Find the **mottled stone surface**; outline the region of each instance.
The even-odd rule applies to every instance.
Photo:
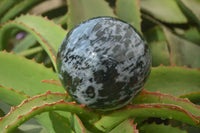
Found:
[[[128,103],[142,90],[144,83],[150,72],[151,60],[150,52],[146,42],[135,30],[132,26],[120,20],[108,17],[102,17],[98,18],[95,18],[82,23],[70,31],[63,41],[60,47],[57,58],[57,65],[60,79],[67,90],[74,100],[91,108],[98,109],[114,109],[122,107]]]

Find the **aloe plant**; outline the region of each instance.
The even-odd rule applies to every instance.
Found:
[[[200,0],[169,0],[165,1],[149,0],[115,0],[111,1],[97,0],[66,0],[65,5],[61,5],[55,9],[43,12],[39,15],[33,15],[30,9],[44,2],[40,0],[17,0],[13,1],[3,0],[0,3],[0,23],[1,23],[0,36],[0,133],[7,133],[11,132],[24,133],[87,133],[153,133],[166,133],[170,132],[177,133],[200,133],[200,73],[199,69],[200,65]],[[88,19],[100,16],[109,16],[118,18],[134,26],[147,41],[152,55],[152,65],[151,72],[142,92],[129,104],[122,108],[111,111],[100,111],[88,108],[75,102],[62,86],[57,75],[56,58],[59,47],[67,33],[77,24]],[[15,39],[17,35],[23,35],[19,39]]]

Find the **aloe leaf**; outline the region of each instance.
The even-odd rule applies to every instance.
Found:
[[[34,36],[32,34],[28,34],[22,41],[21,39],[21,42],[15,46],[14,47],[12,50],[15,54],[19,53],[27,49],[36,44],[37,41],[36,41]]]
[[[139,4],[139,1],[133,0],[117,0],[116,3],[116,13],[119,18],[127,22],[132,25],[141,33],[141,16]]]
[[[150,104],[143,104],[133,105],[129,105],[122,109],[117,111],[115,111],[102,117],[99,121],[95,123],[95,127],[96,127],[100,130],[105,132],[109,131],[114,127],[120,123],[124,120],[131,117],[136,118],[141,118],[156,117],[164,119],[173,119],[185,123],[199,127],[199,124],[200,116],[196,116],[192,114],[183,108],[179,106],[170,104],[165,104],[154,103]]]
[[[33,124],[28,124],[30,123],[27,124],[25,123],[23,124],[19,127],[17,131],[15,129],[14,133],[51,133],[49,132],[43,127],[39,125]]]
[[[193,43],[198,45],[199,47],[200,45],[200,31],[197,31],[199,30],[195,27],[192,27],[187,30],[185,30],[184,34],[181,34],[182,37],[189,41],[193,42]]]
[[[182,98],[187,98],[192,102],[196,104],[200,105],[200,91],[196,92],[194,92],[186,94],[179,96]]]
[[[163,41],[164,42],[153,42],[149,44],[150,49],[152,58],[152,65],[153,67],[158,66],[162,64],[166,66],[172,65],[171,64],[171,60],[169,51],[168,47],[167,42]]]
[[[142,11],[143,11],[151,15],[157,19],[158,19],[164,22],[171,23],[187,23],[187,19],[185,15],[182,12],[175,0],[166,0],[162,1],[152,0],[140,0],[140,4]],[[174,15],[175,14],[177,15]]]
[[[48,54],[51,59],[53,64],[56,70],[56,61],[57,51],[64,37],[66,36],[67,32],[58,25],[57,25],[52,21],[46,19],[39,16],[29,15],[23,15],[25,16],[21,16],[13,21],[11,21],[3,25],[0,31],[0,50],[6,49],[8,43],[9,35],[11,30],[17,28],[24,30],[35,36],[35,37],[40,44],[41,44],[44,49]]]
[[[50,112],[43,112],[42,114],[36,115],[34,117],[35,120],[41,125],[50,133],[57,133],[54,128],[53,123],[50,117],[48,116],[52,113]],[[61,114],[60,112],[59,114]]]
[[[43,51],[43,48],[40,46],[32,48],[22,51],[24,52],[17,53],[16,55],[20,55],[29,56],[36,54]]]
[[[158,91],[162,93],[170,94],[174,96],[178,97],[182,95],[194,92],[199,92],[200,84],[200,71],[196,69],[192,69],[184,67],[170,66],[172,67],[159,66],[161,67],[155,67],[151,69],[151,73],[146,83],[145,88],[148,91],[154,92]]]
[[[103,130],[104,131],[106,131],[120,123],[122,120],[131,116],[135,118],[157,117],[164,118],[180,120],[183,122],[186,122],[184,117],[183,119],[177,117],[175,112],[175,114],[172,114],[167,111],[168,110],[162,111],[166,112],[163,114],[157,110],[156,112],[156,108],[160,108],[161,110],[168,106],[171,106],[171,111],[172,111],[174,107],[174,111],[181,111],[190,117],[187,117],[192,120],[192,119],[198,123],[200,118],[200,106],[194,104],[189,101],[190,100],[185,99],[177,98],[171,95],[157,92],[148,92],[144,90],[133,100],[133,109],[133,114],[129,114],[131,115],[129,116],[124,115],[129,112],[123,112],[122,110],[128,109],[128,107],[124,109],[121,109],[121,113],[118,114],[118,117],[116,117],[117,115],[117,111],[113,113],[111,113],[111,115],[104,116],[100,121],[96,123],[96,126]],[[145,112],[142,112],[145,114],[136,114],[140,112],[137,111],[143,111],[142,107],[146,108],[146,106],[148,111],[151,105],[152,106],[151,114],[148,115],[150,116],[146,116]],[[115,121],[114,122],[112,126],[111,121]],[[140,107],[138,108],[137,109],[137,104]],[[156,116],[157,112],[159,116]],[[177,113],[178,115],[181,112]],[[191,123],[187,121],[187,122],[191,124]],[[168,113],[170,114],[164,114],[167,113]]]
[[[68,18],[68,13],[66,13],[66,14],[60,17],[59,19],[55,20],[54,20],[57,24],[61,24],[62,25],[67,24]]]
[[[177,36],[165,28],[163,28],[163,30],[166,36],[168,42],[170,46],[171,52],[172,63],[173,61],[176,65],[180,66],[187,65],[185,66],[193,67],[197,68],[200,67],[200,62],[198,61],[200,57],[200,46],[199,46]]]
[[[137,125],[133,124],[133,120],[129,119],[127,120],[126,120],[120,124],[112,130],[111,131],[110,133],[139,133],[137,129],[136,130],[136,126]]]
[[[156,103],[169,104],[176,105],[183,108],[184,109],[196,116],[200,116],[200,106],[194,104],[187,99],[177,98],[171,95],[167,94],[165,94],[157,92],[148,92],[144,90],[144,91],[141,92],[140,95],[137,96],[133,101],[134,104],[141,104],[152,103]]]
[[[53,124],[53,127],[56,132],[61,133],[67,132],[68,133],[74,133],[72,129],[70,127],[69,122],[67,118],[61,115],[60,114],[53,111],[50,112],[52,113],[49,113],[50,118]],[[64,113],[63,111],[62,113]],[[68,113],[67,111],[66,113]]]
[[[192,19],[200,26],[200,10],[199,5],[200,7],[200,1],[198,0],[189,0],[191,1],[185,0],[176,0],[182,9],[186,14],[187,15]]]
[[[0,128],[2,133],[4,132],[8,132],[12,131],[21,124],[23,123],[32,117],[38,114],[38,113],[47,112],[45,111],[59,110],[66,111],[75,113],[86,123],[92,123],[98,120],[99,119],[99,115],[92,112],[90,110],[84,109],[84,105],[79,105],[73,102],[67,102],[71,100],[69,99],[67,94],[55,93],[47,92],[45,94],[33,97],[24,101],[18,106],[14,108],[5,116],[0,119]],[[23,112],[21,111],[22,109],[23,111]]]
[[[1,100],[6,103],[10,105],[14,105],[15,106],[20,104],[24,99],[28,99],[30,96],[23,94],[22,92],[16,91],[15,90],[10,88],[6,88],[2,86],[0,86],[0,100]]]
[[[72,129],[73,129],[75,133],[92,133],[87,130],[86,129],[83,124],[79,118],[76,114],[73,114],[71,120]]]
[[[0,85],[1,85],[7,88],[12,88],[17,91],[19,91],[27,95],[32,96],[33,96],[44,93],[48,90],[54,92],[65,92],[64,88],[60,86],[54,85],[52,84],[42,83],[43,80],[52,79],[59,80],[59,79],[56,73],[54,73],[52,69],[47,69],[44,65],[36,63],[35,61],[26,59],[26,58],[14,55],[13,53],[0,52],[1,67],[0,72]]]
[[[0,118],[4,116],[5,115],[4,111],[0,108]]]
[[[17,3],[18,3],[23,0],[14,0],[10,1],[6,0],[2,0],[0,4],[0,18],[4,13],[5,15],[5,11],[6,12]]]
[[[27,11],[31,9],[30,8],[44,1],[42,0],[24,0],[17,4],[6,13],[4,15],[0,21],[1,24],[7,21],[12,19],[16,16],[21,14],[22,13]]]
[[[166,41],[166,38],[164,33],[161,27],[157,26],[156,26],[152,28],[151,28],[145,32],[144,31],[144,36],[147,41],[147,42],[151,43],[156,42],[161,42]]]
[[[78,24],[82,21],[95,17],[104,16],[115,16],[112,9],[109,6],[105,1],[99,0],[80,0],[68,0],[69,11],[68,21],[68,29],[70,29],[74,27],[74,26]]]
[[[140,127],[140,132],[143,133],[170,133],[168,132],[173,133],[187,133],[187,131],[183,130],[181,130],[181,129],[177,127],[173,127],[170,125],[164,125],[162,124],[158,125],[154,123],[152,124],[146,124]]]

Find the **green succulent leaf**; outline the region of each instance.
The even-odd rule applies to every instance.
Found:
[[[0,128],[2,133],[5,132],[10,132],[17,128],[18,126],[39,113],[46,112],[46,111],[59,110],[65,111],[72,112],[76,113],[85,123],[92,123],[98,120],[99,119],[99,115],[94,113],[87,109],[82,108],[85,106],[76,104],[73,102],[67,102],[72,100],[66,95],[68,94],[46,92],[45,94],[33,97],[24,101],[18,106],[14,108],[4,117],[0,118]]]
[[[49,132],[47,133],[57,133],[55,130],[54,126],[54,122],[53,124],[51,117],[50,119],[50,116],[52,112],[51,111],[49,112],[43,112],[42,114],[38,114],[34,116],[34,119],[43,127]],[[63,110],[62,112],[58,112],[61,116],[63,114]],[[68,113],[67,111],[66,113]],[[24,125],[23,123],[22,125]]]
[[[198,45],[199,47],[200,45],[200,31],[197,31],[199,30],[195,27],[192,27],[187,30],[185,30],[184,34],[181,34],[182,37],[189,41],[193,42],[193,43]]]
[[[2,17],[2,15],[3,15],[11,8],[16,4],[20,2],[21,1],[23,0],[14,0],[10,1],[6,0],[2,0],[0,4],[0,17]]]
[[[28,11],[29,9],[30,11],[30,8],[44,1],[45,0],[24,0],[17,4],[7,12],[6,12],[0,21],[1,25],[2,24],[7,21],[12,19],[18,15],[20,15],[20,14]]]
[[[133,100],[133,104],[139,104],[156,103],[167,104],[176,105],[183,108],[184,109],[196,116],[200,116],[200,106],[194,104],[187,99],[177,98],[171,95],[167,94],[165,94],[157,92],[148,92],[144,90],[144,91],[141,92],[140,95],[137,96],[136,99]]]
[[[109,130],[117,125],[124,120],[130,117],[138,118],[159,117],[157,118],[168,119],[173,119],[190,124],[193,123],[193,125],[198,126],[198,125],[200,118],[200,106],[194,104],[187,99],[185,99],[177,98],[171,95],[157,92],[148,92],[144,90],[133,100],[133,105],[129,105],[123,109],[114,112],[110,114],[106,115],[99,121],[94,125],[103,131],[109,131]]]
[[[56,73],[51,70],[53,69],[48,69],[44,66],[42,64],[38,64],[34,61],[33,60],[29,60],[23,57],[17,56],[11,53],[1,52],[0,53],[1,66],[0,73],[0,85],[1,85],[7,88],[11,88],[15,90],[15,91],[19,91],[25,94],[26,95],[33,96],[44,93],[48,90],[54,92],[65,92],[64,88],[60,86],[46,83],[42,83],[43,80],[52,79],[59,80],[59,79]],[[13,99],[13,103],[15,101],[14,97]]]
[[[161,67],[155,67],[151,69],[151,73],[146,83],[145,88],[148,91],[154,92],[158,91],[162,93],[170,94],[174,96],[178,97],[182,95],[189,94],[195,92],[199,92],[200,84],[200,71],[196,69],[189,69],[191,68],[173,66],[169,67],[163,66],[159,66]]]
[[[140,132],[143,133],[170,133],[168,132],[173,133],[187,133],[187,131],[183,130],[181,130],[181,129],[177,127],[173,127],[169,125],[164,125],[162,124],[158,125],[154,123],[152,124],[146,124],[140,127]]]
[[[3,117],[5,115],[4,111],[0,108],[0,117]]]
[[[200,10],[199,5],[200,7],[200,1],[198,0],[189,0],[191,1],[185,0],[176,0],[178,4],[179,4],[181,8],[185,13],[187,16],[188,14],[188,17],[192,19],[200,26]]]
[[[145,32],[144,31],[144,36],[147,41],[147,42],[152,43],[157,42],[161,42],[166,41],[166,38],[164,33],[161,27],[157,26],[156,26],[152,28],[151,28]]]
[[[166,66],[172,65],[171,64],[171,60],[169,51],[168,47],[167,42],[163,41],[164,42],[153,42],[149,44],[152,58],[152,66],[154,67],[158,66],[162,64]]]
[[[10,34],[12,29],[14,29],[18,28],[26,31],[33,35],[34,35],[37,40],[42,46],[46,52],[47,52],[50,57],[55,68],[56,70],[56,58],[58,49],[64,37],[66,36],[67,32],[58,25],[57,25],[52,21],[46,19],[39,16],[29,15],[23,15],[25,16],[21,16],[13,21],[11,21],[3,25],[0,31],[0,50],[6,49],[7,45],[8,45],[9,35]]]
[[[137,125],[133,124],[133,120],[129,119],[127,120],[126,120],[120,124],[112,130],[111,131],[110,133],[138,133],[138,129],[137,131],[136,126]]]
[[[90,133],[88,130],[87,131],[83,124],[79,118],[76,114],[73,114],[71,120],[72,129],[73,129],[75,133]]]
[[[70,29],[74,27],[76,25],[83,21],[94,17],[105,16],[110,16],[114,17],[115,16],[112,9],[109,6],[105,1],[99,0],[80,0],[68,0],[69,11],[68,21],[68,29]],[[90,5],[92,6],[87,6]]]
[[[12,50],[15,54],[21,53],[23,51],[35,45],[37,41],[36,41],[34,36],[31,34],[29,34],[15,46],[14,47]]]
[[[69,119],[68,121],[69,115],[69,113],[67,112],[62,112],[62,114],[66,114],[65,118],[64,116],[59,114],[59,113],[52,111],[50,112],[52,113],[49,113],[50,118],[53,124],[53,127],[56,132],[61,133],[66,133],[64,132],[70,133],[74,133],[72,129],[70,128]]]
[[[43,48],[40,46],[32,48],[22,51],[24,52],[17,53],[16,55],[20,55],[29,56],[36,54],[43,51]]]
[[[168,42],[170,46],[172,62],[177,65],[180,66],[181,66],[185,65],[189,67],[193,67],[197,68],[200,67],[200,61],[197,60],[200,58],[200,46],[197,45],[193,43],[179,37],[171,32],[165,28],[163,28],[163,30],[166,36]]]
[[[141,33],[141,16],[139,4],[139,1],[133,0],[117,0],[116,3],[116,13],[119,18],[127,22],[132,25]]]
[[[162,1],[152,0],[140,0],[140,4],[142,11],[151,15],[157,19],[161,20],[161,21],[169,23],[187,23],[187,19],[185,15],[184,15],[176,2],[176,0],[166,0]]]
[[[0,100],[10,105],[15,106],[19,105],[24,99],[28,99],[30,96],[23,94],[22,92],[16,91],[15,90],[10,88],[6,88],[2,86],[0,86]]]
[[[147,104],[129,105],[124,108],[120,110],[115,111],[102,117],[99,121],[95,123],[95,126],[100,130],[105,132],[109,131],[123,121],[131,117],[136,118],[142,118],[155,117],[165,119],[173,119],[185,123],[199,127],[199,124],[200,116],[196,116],[189,112],[183,108],[179,106],[171,104],[166,104],[154,103],[150,103],[152,104]]]

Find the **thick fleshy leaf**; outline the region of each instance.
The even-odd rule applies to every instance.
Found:
[[[150,29],[145,32],[144,31],[144,36],[147,41],[147,42],[151,43],[156,42],[161,42],[166,41],[166,38],[164,33],[161,27],[157,26],[154,27]]]
[[[196,116],[192,114],[183,108],[179,106],[170,104],[160,104],[156,103],[154,104],[147,104],[129,105],[124,108],[120,110],[115,111],[102,117],[99,121],[95,123],[95,125],[98,129],[102,131],[107,132],[109,131],[120,123],[124,120],[131,117],[136,118],[141,118],[156,117],[164,119],[173,119],[185,123],[199,127],[200,116]]]
[[[44,1],[45,0],[25,0],[17,4],[7,12],[6,12],[0,21],[1,24],[7,21],[12,19],[18,15],[19,15],[24,12],[26,12],[32,8],[30,7],[32,7]]]
[[[200,71],[196,69],[191,69],[184,67],[178,67],[174,66],[169,67],[161,66],[160,67],[156,67],[151,69],[151,73],[146,83],[145,88],[148,91],[154,92],[158,91],[162,93],[170,94],[174,96],[179,97],[179,96],[194,92],[199,92],[200,90]]]
[[[199,9],[200,5],[200,1],[198,0],[189,0],[191,1],[185,0],[176,0],[179,4],[183,11],[192,19],[200,26],[200,7]]]
[[[162,64],[166,66],[172,65],[171,64],[171,62],[169,50],[167,44],[168,43],[164,41],[162,42],[153,42],[149,44],[152,58],[152,65],[153,67],[158,66]]]
[[[129,114],[133,117],[136,118],[141,118],[156,117],[166,119],[164,118],[179,120],[183,122],[189,123],[191,124],[188,120],[190,119],[195,121],[199,124],[200,114],[200,106],[194,104],[189,101],[190,100],[185,99],[177,98],[171,95],[155,92],[148,92],[144,90],[133,100],[133,106],[132,104],[133,110],[133,114]],[[107,131],[111,129],[113,127],[119,124],[122,120],[127,118],[131,116],[126,116],[128,112],[123,112],[122,110],[128,109],[128,107],[123,108],[125,109],[121,109],[121,114],[116,111],[115,112],[103,117],[100,121],[96,123],[96,126],[102,130],[103,131]],[[177,112],[177,116],[180,112],[184,113],[190,117],[182,119],[176,116],[176,112],[175,114],[171,113],[176,110]],[[140,113],[138,112],[143,110],[143,107],[150,111],[151,110],[150,114],[147,112],[143,112],[144,114],[137,114]],[[156,109],[160,108],[163,112],[163,114]],[[170,111],[163,109],[167,107]],[[148,114],[147,116],[146,113]],[[186,121],[184,120],[187,119]]]
[[[87,130],[85,128],[83,124],[79,118],[76,114],[73,114],[71,119],[71,123],[72,129],[73,129],[75,133],[92,133]]]
[[[182,12],[175,0],[165,0],[161,1],[153,0],[140,0],[141,9],[145,12],[151,15],[157,19],[158,19],[164,22],[171,23],[185,23],[187,22],[187,18],[185,16]]]
[[[115,16],[112,9],[109,7],[108,3],[107,3],[103,0],[72,0],[68,0],[69,11],[68,22],[68,29],[70,29],[74,27],[76,25],[83,21],[94,17],[105,16]]]
[[[21,1],[23,0],[14,0],[10,1],[6,0],[2,0],[0,4],[0,17],[5,14],[8,10],[16,4],[20,2]]]
[[[188,133],[186,132],[188,131],[182,130],[181,129],[177,127],[173,127],[169,125],[164,125],[162,124],[158,125],[154,123],[152,124],[146,124],[140,127],[140,129],[141,133]]]
[[[6,88],[2,86],[0,86],[0,100],[1,100],[6,103],[10,105],[15,106],[19,105],[23,100],[28,98],[31,96],[25,95],[21,92],[17,91],[14,91],[16,90],[10,88]]]
[[[189,41],[194,42],[192,43],[196,44],[200,46],[200,31],[197,31],[199,30],[195,27],[192,27],[187,30],[185,30],[184,34],[181,34],[182,37]]]
[[[194,104],[187,99],[177,98],[171,95],[167,94],[165,94],[157,92],[148,92],[144,90],[144,91],[141,92],[140,95],[137,96],[136,99],[133,100],[133,104],[141,104],[152,103],[156,103],[169,104],[176,105],[183,108],[189,112],[196,116],[200,116],[200,106]]]
[[[0,50],[6,49],[7,45],[8,45],[9,35],[11,34],[11,30],[14,29],[18,28],[26,31],[34,35],[37,40],[42,46],[46,52],[47,52],[50,57],[55,68],[56,70],[56,61],[57,51],[64,37],[66,36],[67,32],[58,25],[57,25],[52,21],[46,19],[39,16],[29,15],[23,15],[25,16],[21,16],[13,21],[11,21],[3,25],[0,31]]]
[[[137,125],[133,124],[133,120],[129,119],[127,120],[126,120],[113,129],[110,133],[139,133],[137,129],[136,130],[136,126]]]
[[[70,127],[69,123],[69,119],[67,118],[65,118],[70,116],[65,116],[65,117],[61,115],[59,113],[52,111],[50,112],[52,113],[49,113],[50,118],[53,124],[53,127],[56,132],[61,133],[67,132],[68,133],[74,133],[72,129]],[[62,112],[62,114],[63,114],[67,113],[66,115],[68,115],[68,113],[69,112]]]
[[[22,51],[24,52],[17,53],[16,55],[20,55],[29,56],[36,54],[43,51],[43,48],[40,46],[32,48]]]
[[[38,113],[35,117],[34,115],[34,119],[48,131],[48,133],[50,132],[51,133],[57,133],[54,128],[51,118],[48,116],[52,113],[50,112],[45,112],[43,113],[38,115]],[[59,114],[61,114],[60,112]]]
[[[141,33],[141,14],[140,12],[139,1],[137,0],[138,1],[134,0],[117,0],[116,3],[116,13],[119,18],[127,22],[132,25]]]
[[[24,124],[22,125],[18,128],[18,129],[13,132],[15,133],[49,133],[45,128],[40,125],[30,124]]]
[[[15,46],[14,47],[12,50],[15,54],[19,53],[31,47],[35,44],[36,44],[37,41],[36,41],[34,36],[31,34],[29,34]]]
[[[5,114],[1,108],[0,109],[0,117],[3,117]]]
[[[84,108],[84,105],[79,105],[73,102],[67,102],[72,100],[66,95],[68,94],[54,93],[48,92],[42,95],[36,96],[24,101],[18,106],[14,108],[5,116],[1,118],[0,119],[0,128],[2,133],[4,132],[8,132],[13,130],[21,124],[23,123],[32,117],[38,114],[43,112],[55,110],[59,110],[76,113],[79,117],[81,119],[86,123],[92,123],[98,120],[99,119],[99,115],[94,113],[89,110]]]
[[[55,85],[46,83],[42,83],[43,80],[52,79],[54,79],[59,80],[59,79],[56,73],[51,70],[53,69],[48,69],[44,66],[41,64],[37,64],[35,61],[29,60],[23,57],[17,56],[11,53],[1,52],[0,53],[1,66],[0,73],[0,85],[1,85],[7,88],[11,88],[15,90],[15,91],[19,91],[25,94],[26,95],[33,96],[44,93],[48,90],[52,91],[53,92],[65,92],[64,88],[60,86]],[[14,97],[13,100],[15,100]]]
[[[189,67],[193,67],[197,68],[200,67],[200,61],[198,61],[200,58],[200,46],[199,46],[179,37],[171,32],[165,28],[163,28],[163,30],[166,36],[168,42],[170,46],[172,62],[177,65],[180,66],[181,66],[185,65]]]
[[[164,33],[162,29],[163,28],[161,28],[157,26],[154,27],[148,30],[144,33],[144,36],[147,41],[149,44],[152,57],[152,65],[153,67],[158,66],[162,64],[166,66],[171,65],[171,59],[169,50],[166,38]]]

